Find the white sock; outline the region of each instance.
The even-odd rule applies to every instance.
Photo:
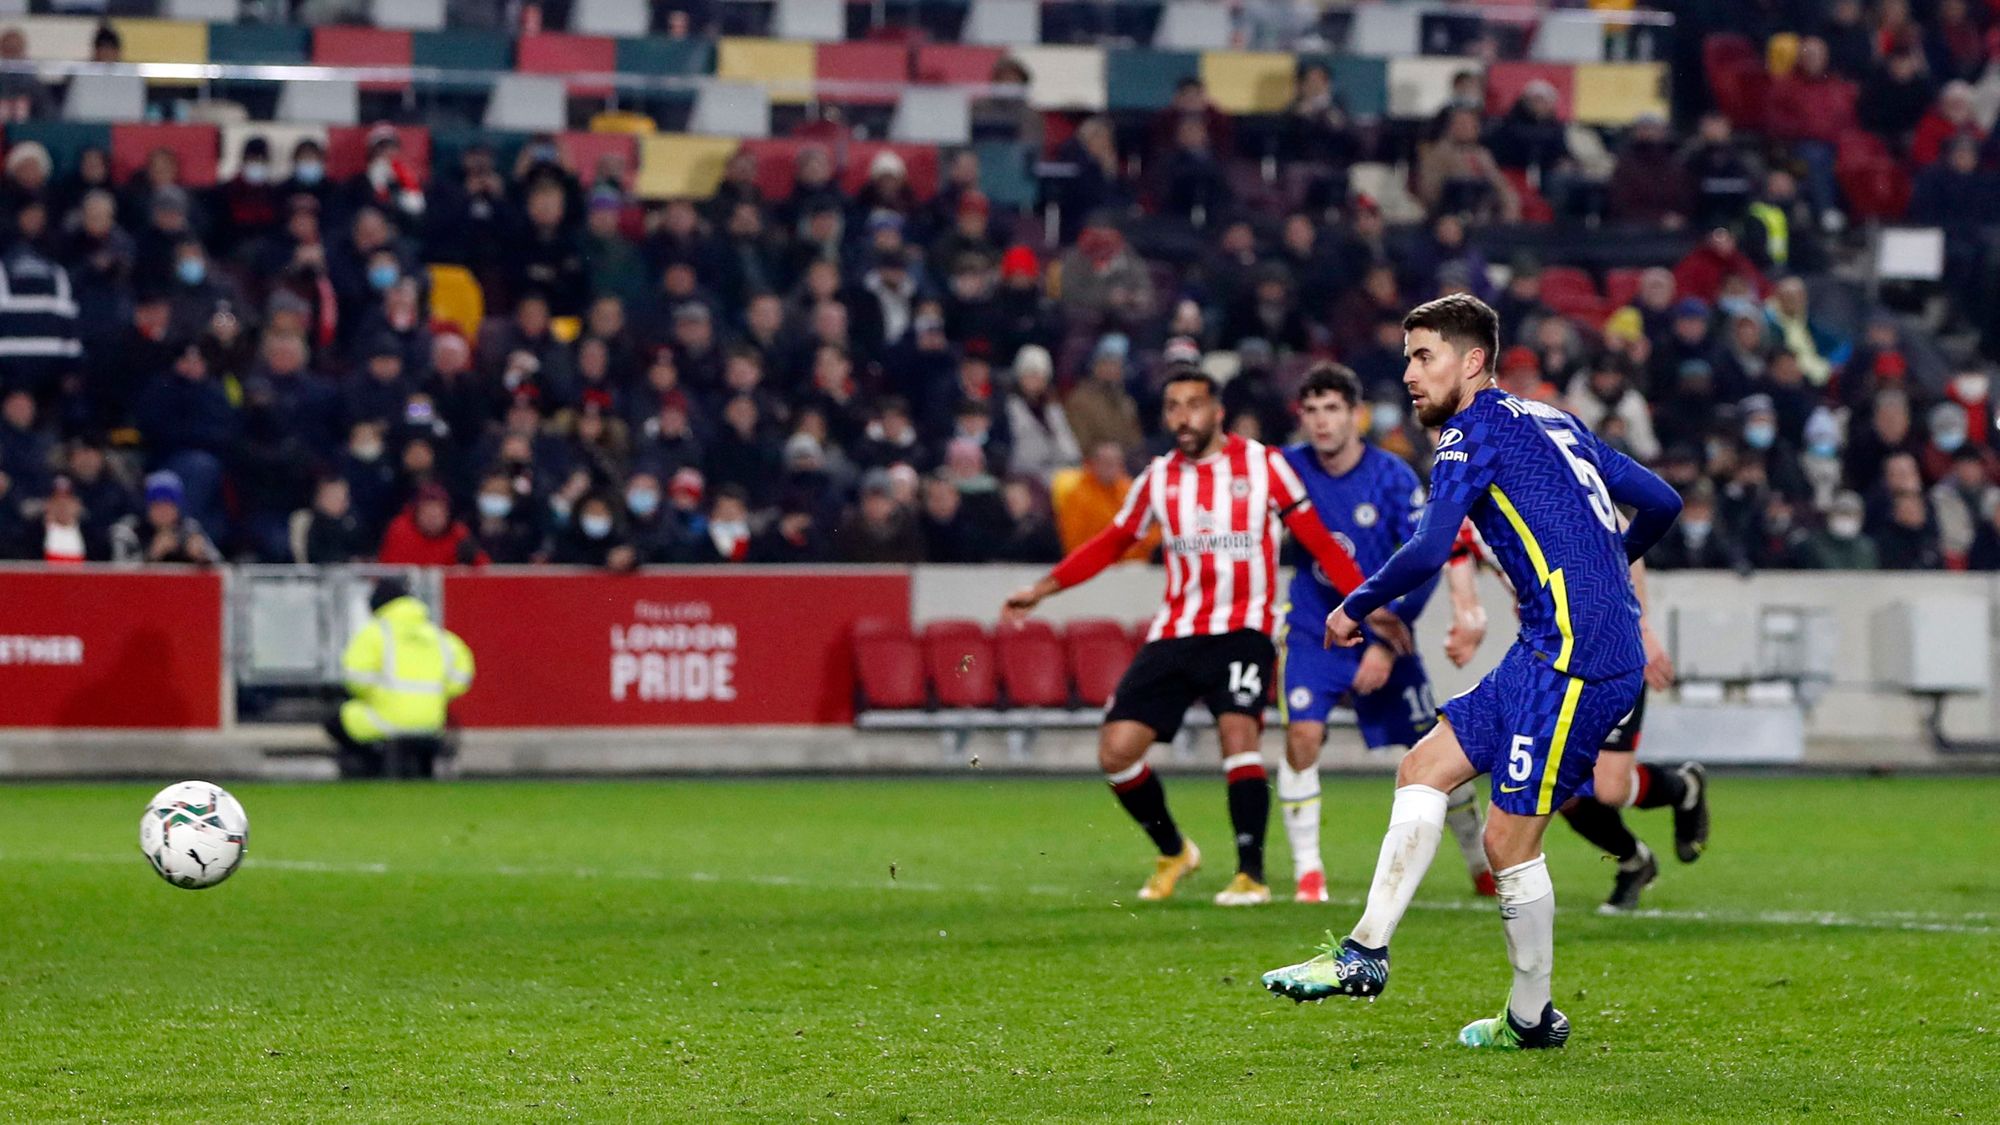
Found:
[[[1442,833],[1447,800],[1446,793],[1425,785],[1408,785],[1396,789],[1389,826],[1384,838],[1363,916],[1350,935],[1357,944],[1373,948],[1386,948],[1399,921],[1408,908],[1436,852]]]
[[[1445,815],[1446,824],[1452,833],[1469,871],[1474,876],[1490,871],[1490,864],[1486,855],[1478,810],[1479,791],[1474,782],[1467,781],[1450,792]]]
[[[1508,1006],[1517,1024],[1529,1027],[1539,1023],[1545,1006],[1550,1002],[1553,961],[1554,890],[1543,855],[1495,873],[1513,982]]]
[[[1323,870],[1320,849],[1321,792],[1317,765],[1296,771],[1286,761],[1280,761],[1277,786],[1282,818],[1292,853],[1295,881],[1309,872]]]

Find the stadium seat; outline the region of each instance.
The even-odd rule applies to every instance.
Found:
[[[1296,63],[1293,55],[1277,52],[1208,51],[1200,57],[1200,73],[1212,101],[1225,112],[1247,114],[1270,114],[1284,112],[1294,96],[1296,84]]]
[[[1390,59],[1417,56],[1420,52],[1421,7],[1409,4],[1366,4],[1355,6],[1346,45],[1346,52],[1356,56]]]
[[[705,81],[697,93],[688,128],[690,132],[723,137],[760,138],[769,136],[772,95],[762,86],[751,82]]]
[[[1017,208],[1031,206],[1036,198],[1038,186],[1030,170],[1031,153],[1028,145],[1016,142],[999,141],[975,143],[974,147],[980,162],[980,188],[994,207]]]
[[[453,324],[470,340],[476,340],[485,315],[483,291],[475,276],[463,266],[448,264],[433,264],[428,267],[431,319]]]
[[[415,31],[434,31],[446,27],[446,0],[369,0],[369,23],[378,28],[397,29]]]
[[[682,198],[705,199],[713,196],[728,163],[743,144],[734,138],[663,134],[637,138],[638,168],[635,191],[640,198],[654,200]]]
[[[615,41],[607,37],[556,33],[543,33],[523,36],[516,42],[516,69],[522,74],[566,77],[569,94],[581,97],[607,97],[613,88],[605,82],[576,81],[568,76],[614,74],[617,68]]]
[[[784,40],[836,43],[847,39],[845,0],[777,0],[772,16],[771,34]]]
[[[140,78],[128,75],[78,74],[71,79],[65,94],[63,115],[66,120],[88,122],[125,122],[143,120],[145,113],[145,85]]]
[[[1038,0],[972,0],[961,34],[962,41],[970,44],[992,46],[1033,46],[1041,41],[1041,12]]]
[[[1186,79],[1199,77],[1201,73],[1200,57],[1196,52],[1136,49],[1108,52],[1106,58],[1106,80],[1108,108],[1113,111],[1156,111],[1169,105],[1178,84]]]
[[[368,160],[368,136],[375,126],[345,125],[326,129],[326,170],[330,178],[343,179],[360,175],[366,171]],[[396,133],[402,157],[420,183],[428,183],[432,164],[430,131],[422,126],[397,126]]]
[[[316,81],[308,80],[287,80],[281,84],[276,116],[283,121],[328,125],[353,125],[359,121],[359,87],[355,81],[337,80]]]
[[[876,621],[863,621],[857,625],[853,639],[853,650],[861,705],[866,709],[905,710],[921,709],[929,703],[925,672],[926,664],[923,648],[907,628]]]
[[[1593,280],[1588,272],[1576,267],[1552,265],[1544,267],[1541,277],[1541,299],[1552,309],[1566,316],[1574,316],[1587,319],[1593,317],[1600,321],[1608,312]]]
[[[741,150],[752,158],[756,167],[755,181],[759,191],[766,200],[780,202],[790,198],[795,188],[795,173],[799,152],[810,144],[817,143],[795,138],[761,138],[742,141]]]
[[[983,709],[994,707],[998,700],[996,665],[993,642],[983,626],[972,620],[948,619],[932,622],[922,630],[925,663],[939,706],[946,708]]]
[[[1536,61],[1551,62],[1596,63],[1606,58],[1606,38],[1604,28],[1595,21],[1557,18],[1542,20],[1537,28],[1530,46],[1530,57]]]
[[[1479,72],[1484,69],[1478,60],[1464,57],[1429,57],[1391,58],[1388,64],[1388,113],[1392,118],[1419,119],[1433,117],[1450,102],[1452,81],[1457,74],[1468,70]]]
[[[131,18],[110,21],[122,40],[124,61],[135,63],[204,63],[209,61],[209,26],[205,23],[165,19]],[[156,78],[147,80],[151,86],[196,86],[200,80],[189,78]]]
[[[1633,304],[1637,298],[1643,269],[1629,267],[1621,267],[1608,270],[1605,277],[1605,298],[1608,305],[1614,310]]]
[[[313,31],[311,60],[315,65],[341,67],[409,67],[413,57],[412,37],[409,31],[347,26],[322,26]],[[397,80],[370,80],[359,88],[370,91],[395,91],[407,88],[408,82]]]
[[[996,630],[995,639],[1000,676],[1009,704],[1014,707],[1037,708],[1063,708],[1068,706],[1071,696],[1063,645],[1054,627],[1045,621],[1032,618],[1015,626],[1002,625]]]
[[[954,146],[969,143],[971,130],[970,97],[962,90],[915,86],[905,89],[898,100],[890,129],[890,138],[899,142]]]
[[[415,66],[448,69],[502,71],[511,70],[514,65],[514,40],[502,32],[467,30],[444,30],[440,31],[417,31],[412,34],[412,61]]]
[[[1007,53],[1004,48],[956,44],[926,44],[917,46],[913,71],[915,81],[934,84],[982,84],[990,81],[994,68]]]
[[[111,132],[112,181],[122,184],[141,171],[154,150],[165,149],[175,154],[179,164],[181,185],[195,189],[213,187],[217,182],[220,130],[211,125],[154,124],[128,123],[112,125]]]
[[[218,23],[209,27],[209,60],[216,63],[257,64],[299,64],[308,61],[311,51],[311,29],[303,27]]]
[[[647,0],[574,0],[569,19],[569,30],[576,33],[597,36],[646,36],[650,29],[651,12]]]
[[[560,132],[567,126],[567,104],[564,79],[552,76],[517,74],[501,78],[495,82],[482,119],[486,128],[539,132]],[[569,84],[570,91],[581,89],[576,84]]]
[[[768,90],[768,102],[781,104],[803,104],[811,100],[817,62],[814,44],[757,38],[725,37],[718,43],[715,70],[716,77],[734,82],[760,84]]]
[[[82,152],[89,148],[110,149],[110,126],[106,124],[44,119],[12,123],[5,125],[5,140],[9,146],[31,141],[42,144],[50,153],[55,177],[61,177],[73,171]]]
[[[615,133],[637,136],[644,136],[658,132],[658,123],[649,115],[628,111],[605,111],[593,115],[587,124],[590,132]]]
[[[1136,650],[1131,635],[1118,622],[1106,619],[1078,619],[1070,622],[1064,632],[1064,645],[1068,671],[1079,702],[1088,707],[1102,707],[1107,703]]]
[[[1519,202],[1521,222],[1533,224],[1550,223],[1555,218],[1552,206],[1530,181],[1525,170],[1502,168],[1500,172],[1514,190]]]
[[[5,26],[20,29],[27,39],[28,57],[35,60],[84,61],[89,60],[98,24],[95,19],[61,16],[30,16],[23,18],[6,20]]]
[[[909,84],[909,51],[904,45],[893,43],[855,42],[851,43],[821,43],[815,47],[815,77],[820,81],[877,84],[885,89],[862,93],[828,89],[819,90],[820,100],[846,104],[890,105],[897,102],[896,88]]]
[[[1094,47],[1054,46],[1018,48],[1010,52],[1030,73],[1028,102],[1034,109],[1055,110],[1101,110],[1107,107],[1106,71],[1106,52]]]
[[[1151,44],[1158,49],[1196,51],[1230,47],[1232,35],[1232,14],[1229,6],[1212,0],[1168,0],[1162,9],[1159,23]]]
[[[621,38],[616,41],[615,59],[617,70],[621,73],[667,76],[693,76],[710,73],[714,64],[714,44],[709,39],[670,39],[653,37],[649,38]]]
[[[1315,59],[1328,65],[1335,93],[1350,113],[1360,118],[1379,118],[1388,112],[1388,64],[1386,59],[1357,56],[1322,56]]]
[[[241,0],[164,0],[160,13],[167,18],[177,20],[199,21],[219,25],[233,25],[242,18]]]
[[[1557,118],[1565,122],[1572,120],[1574,109],[1574,76],[1572,67],[1560,64],[1529,62],[1496,62],[1486,72],[1486,114],[1496,117],[1510,112],[1529,83],[1540,80],[1550,83],[1557,91]]]
[[[1576,66],[1574,77],[1574,119],[1583,124],[1624,126],[1647,112],[1667,118],[1669,108],[1665,94],[1668,70],[1663,63],[1588,63]]]
[[[596,186],[598,164],[607,156],[619,157],[626,171],[625,180],[617,185],[621,190],[629,188],[635,177],[637,165],[637,138],[629,134],[610,132],[589,132],[565,131],[558,136],[557,143],[564,162],[575,173],[586,188]]]

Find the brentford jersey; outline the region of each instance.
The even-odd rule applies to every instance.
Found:
[[[1156,525],[1160,529],[1167,572],[1166,601],[1149,630],[1148,640],[1220,634],[1247,628],[1269,633],[1274,628],[1281,515],[1306,503],[1304,487],[1278,450],[1231,434],[1217,454],[1194,460],[1177,451],[1155,459],[1134,482],[1113,525],[1137,538]]]

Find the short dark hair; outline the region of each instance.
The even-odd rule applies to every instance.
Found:
[[[1349,367],[1331,362],[1324,362],[1317,365],[1308,373],[1298,393],[1298,401],[1302,404],[1310,397],[1321,394],[1330,393],[1339,395],[1350,408],[1360,404],[1362,391],[1358,376]]]
[[[1179,383],[1198,383],[1204,386],[1212,397],[1220,397],[1220,385],[1211,375],[1197,367],[1183,364],[1177,364],[1170,367],[1161,387],[1163,396],[1167,388]]]
[[[1432,330],[1462,352],[1477,348],[1484,350],[1483,370],[1495,371],[1499,347],[1499,315],[1482,300],[1465,293],[1454,293],[1419,305],[1405,316],[1401,325],[1406,333],[1420,328]]]

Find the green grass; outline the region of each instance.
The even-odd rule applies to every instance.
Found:
[[[199,894],[168,888],[136,853],[136,821],[152,786],[12,787],[0,834],[0,1120],[548,1120],[1279,1121],[1989,1118],[2000,1112],[2000,780],[1721,779],[1712,853],[1692,868],[1672,864],[1647,900],[1662,917],[1602,918],[1591,914],[1611,871],[1559,827],[1549,848],[1561,900],[1556,995],[1577,1029],[1566,1052],[1478,1056],[1453,1045],[1461,1023],[1499,1010],[1508,978],[1494,912],[1474,902],[1449,842],[1397,938],[1393,985],[1379,1002],[1295,1006],[1261,992],[1255,977],[1353,921],[1352,904],[1226,912],[1206,904],[1229,867],[1220,778],[1170,780],[1174,806],[1211,861],[1177,902],[1135,903],[1148,849],[1099,783],[964,779],[237,787],[252,819],[252,859],[228,884]],[[1331,781],[1325,847],[1336,898],[1363,892],[1389,801],[1387,779]],[[1671,828],[1657,812],[1634,821],[1664,854]]]

